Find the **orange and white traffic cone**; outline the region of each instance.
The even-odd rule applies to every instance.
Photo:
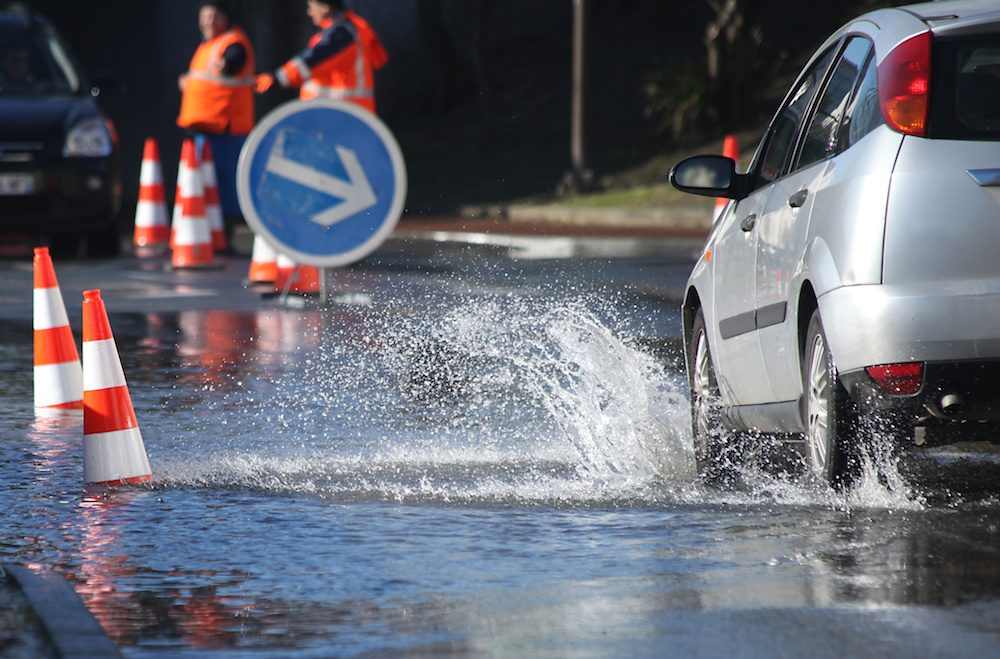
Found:
[[[209,224],[212,244],[215,252],[224,252],[229,248],[225,232],[223,216],[221,208],[214,160],[210,142],[205,140],[202,147],[200,170],[204,189],[205,211]]]
[[[723,151],[723,156],[730,158],[738,163],[739,158],[738,147],[736,137],[732,135],[727,135],[724,140]]]
[[[210,229],[205,210],[205,202],[203,185],[195,147],[193,140],[187,139],[183,144],[181,159],[178,176],[178,188],[171,236],[172,264],[174,268],[189,268],[210,267],[215,265]]]
[[[283,254],[277,254],[277,276],[275,282],[275,292],[282,294],[286,293],[311,294],[320,292],[319,270],[317,266],[299,265]]]
[[[728,134],[725,138],[723,148],[723,156],[730,158],[737,162],[739,158],[737,142],[735,136]],[[718,220],[723,210],[730,199],[719,197],[716,201],[713,214],[713,223]]]
[[[84,291],[83,313],[84,455],[84,480],[86,484],[115,485],[147,483],[154,481],[103,300],[99,290]]]
[[[249,282],[260,283],[267,283],[276,282],[278,275],[277,254],[273,247],[261,236],[255,235],[254,239],[248,276]]]
[[[61,409],[78,410],[83,408],[83,380],[81,364],[48,248],[43,247],[34,249],[34,308],[33,312],[34,346],[34,406],[40,409]]]
[[[146,138],[140,172],[140,183],[139,194],[135,215],[134,244],[137,254],[142,255],[148,254],[158,248],[165,249],[169,241],[170,233],[165,202],[165,195],[158,143],[155,138]]]

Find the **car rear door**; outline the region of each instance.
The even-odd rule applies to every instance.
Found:
[[[762,246],[758,243],[764,225],[778,226],[782,219],[764,220],[770,208],[787,204],[786,187],[799,185],[785,180],[798,139],[802,123],[833,57],[833,50],[815,61],[798,81],[771,123],[749,172],[755,188],[748,197],[730,207],[720,220],[729,224],[722,226],[713,254],[715,290],[714,307],[719,339],[715,348],[719,383],[727,403],[744,406],[765,404],[779,401],[769,383],[765,356],[762,352],[759,336],[760,322],[771,323],[768,315],[773,301],[767,300],[763,313],[760,305],[761,295],[757,290]]]
[[[834,157],[838,152],[841,125],[848,108],[855,96],[861,75],[872,51],[872,41],[856,34],[847,38],[817,63],[810,75],[814,85],[821,85],[818,100],[809,107],[786,175],[773,184],[773,190],[758,222],[757,231],[758,244],[755,283],[758,337],[769,383],[778,402],[796,400],[802,392],[796,318],[798,294],[804,274],[804,258],[811,239],[826,240],[811,229],[811,219],[814,209],[823,215],[824,207],[816,208],[817,200],[829,201],[828,186],[839,186],[846,171],[838,171]],[[832,71],[826,74],[832,59]]]

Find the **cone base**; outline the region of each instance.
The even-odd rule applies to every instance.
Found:
[[[83,400],[79,400],[61,404],[51,405],[36,405],[35,407],[36,411],[69,411],[84,410],[84,405]]]
[[[136,485],[153,484],[155,481],[151,474],[116,480],[95,482],[88,482],[84,485],[93,486],[110,487]]]
[[[248,276],[248,280],[255,283],[273,283],[277,281],[278,277],[277,269],[273,266],[251,264]]]

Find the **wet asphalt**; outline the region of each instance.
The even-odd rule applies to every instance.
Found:
[[[196,268],[175,268],[166,249],[139,256],[127,244],[121,257],[110,259],[54,259],[54,265],[70,324],[80,326],[82,291],[100,289],[109,314],[170,313],[191,310],[240,310],[280,304],[305,308],[331,304],[338,291],[328,285],[315,294],[285,296],[272,285],[247,280],[253,239],[249,231],[239,230],[233,235],[230,252],[216,255],[212,265]],[[658,226],[616,226],[608,223],[586,226],[494,219],[406,218],[374,256],[407,254],[426,255],[442,249],[478,246],[502,250],[523,258],[665,258],[684,261],[696,259],[707,232],[703,229],[671,226],[669,222]],[[44,566],[7,563],[0,567],[0,655],[7,659],[60,657],[64,659],[121,657],[120,653],[63,575]],[[33,275],[32,242],[18,239],[0,242],[0,320],[31,323],[33,314],[32,279]]]

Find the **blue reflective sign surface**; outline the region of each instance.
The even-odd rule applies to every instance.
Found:
[[[349,103],[322,100],[295,101],[281,106],[263,119],[248,138],[240,157],[237,185],[241,208],[252,230],[266,238],[278,250],[299,263],[317,265],[340,265],[361,259],[385,240],[400,217],[405,199],[406,177],[401,152],[391,133],[377,117]]]

